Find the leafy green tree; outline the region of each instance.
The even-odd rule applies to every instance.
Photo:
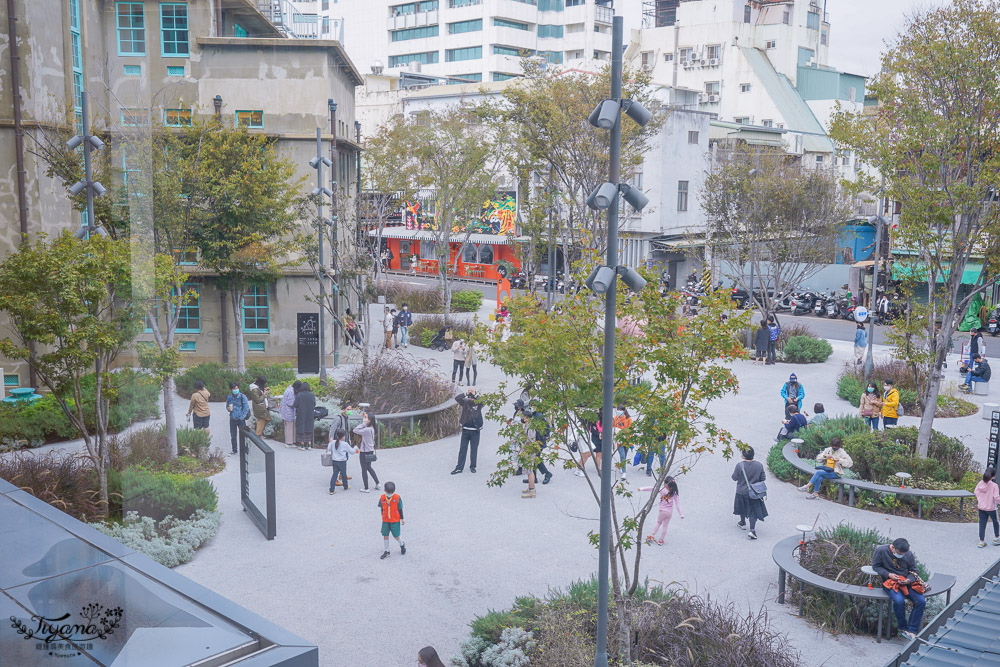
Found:
[[[246,372],[242,309],[244,296],[252,286],[265,286],[282,276],[282,259],[293,245],[292,238],[296,221],[307,214],[307,203],[300,191],[304,178],[295,178],[295,165],[277,154],[272,137],[238,128],[220,125],[202,136],[199,148],[200,154],[195,178],[198,184],[190,193],[191,205],[197,209],[196,223],[190,231],[192,242],[199,252],[199,263],[217,273],[221,287],[229,292],[236,333],[237,370]]]
[[[1000,165],[1000,0],[956,0],[942,7],[921,9],[913,14],[882,58],[881,72],[869,82],[868,93],[879,101],[872,114],[835,114],[831,135],[885,179],[885,197],[903,204],[898,228],[893,234],[896,244],[914,250],[928,294],[928,307],[921,312],[923,350],[911,358],[927,378],[918,439],[918,452],[927,456],[948,341],[956,331],[975,293],[996,284],[1000,262],[1000,211],[996,205]],[[963,275],[973,255],[986,258],[976,289],[966,296],[960,296]],[[860,185],[874,191],[875,179],[869,176]]]
[[[88,456],[95,466],[103,512],[108,511],[108,427],[111,402],[116,392],[111,368],[118,355],[129,346],[142,326],[131,305],[131,269],[128,242],[97,236],[85,241],[76,240],[68,230],[51,241],[43,240],[24,244],[0,264],[0,310],[7,314],[17,338],[0,339],[0,353],[12,359],[23,359],[31,365],[83,438]],[[94,431],[89,430],[82,378],[92,372],[96,373]]]
[[[719,450],[728,459],[739,442],[716,423],[709,403],[737,390],[737,378],[730,369],[731,361],[746,355],[737,338],[749,315],[736,316],[730,299],[709,294],[696,317],[679,319],[680,297],[661,298],[654,288],[626,299],[627,288],[619,282],[618,319],[615,379],[615,403],[628,407],[633,419],[631,426],[615,434],[614,445],[631,447],[646,456],[663,453],[663,464],[651,482],[652,492],[639,492],[620,479],[614,484],[612,500],[611,571],[614,604],[618,607],[620,658],[626,658],[631,629],[626,611],[642,581],[641,559],[649,514],[657,507],[658,493],[668,476],[681,477],[702,455]],[[566,296],[552,312],[545,312],[532,297],[515,297],[511,302],[513,334],[508,336],[482,327],[476,334],[488,357],[507,376],[532,382],[530,407],[538,414],[526,424],[510,419],[509,388],[504,381],[498,391],[483,396],[490,417],[502,422],[498,465],[488,484],[500,487],[513,477],[519,467],[530,469],[534,459],[584,472],[596,509],[600,504],[600,479],[593,457],[584,463],[580,454],[590,451],[589,424],[597,420],[602,398],[603,330],[594,323],[603,321],[601,301],[584,291]],[[526,436],[526,426],[544,430],[543,418],[551,430],[545,450]],[[612,465],[615,448],[605,448],[602,465]],[[588,535],[594,547],[598,545],[597,522]]]
[[[773,313],[783,293],[787,293],[831,263],[835,259],[837,242],[844,224],[851,212],[838,178],[832,171],[806,168],[781,150],[739,145],[727,151],[721,151],[706,179],[702,194],[702,207],[706,217],[709,242],[713,255],[727,262],[731,270],[727,276],[749,293],[753,276],[753,303],[765,317]]]

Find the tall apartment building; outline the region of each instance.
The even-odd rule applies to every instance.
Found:
[[[127,150],[128,141],[141,140],[152,120],[167,126],[190,124],[194,116],[212,114],[274,138],[276,151],[296,164],[312,189],[316,172],[307,164],[316,154],[316,129],[321,127],[323,151],[335,164],[326,176],[343,184],[354,183],[358,146],[354,139],[354,90],[363,81],[339,41],[294,37],[287,25],[266,13],[272,3],[261,0],[122,1],[88,0],[16,0],[0,7],[0,26],[14,26],[15,34],[0,38],[0,163],[8,166],[0,177],[0,260],[18,247],[23,232],[31,239],[83,224],[61,183],[47,175],[47,165],[30,149],[65,124],[67,110],[81,120],[83,91],[88,93],[92,131],[103,138],[114,160],[122,165],[123,179],[150,167]],[[307,298],[312,280],[306,269],[292,267],[277,282],[254,289],[242,305],[248,361],[257,353],[271,360],[296,361],[296,313],[317,311]],[[212,274],[198,266],[197,256],[184,256],[198,298],[186,307],[178,337],[186,363],[235,359],[232,313]],[[29,376],[25,365],[0,358],[6,386],[27,385]],[[140,215],[131,196],[119,203],[133,216]],[[0,313],[0,336],[8,335]],[[7,8],[14,7],[9,24]]]
[[[563,67],[592,70],[610,60],[612,11],[610,0],[415,0],[407,2],[380,0],[372,3],[329,3],[329,9],[320,11],[322,16],[344,19],[346,48],[362,71],[381,67],[393,71],[409,71],[455,83],[506,80],[521,73],[520,59],[525,56],[538,56]]]

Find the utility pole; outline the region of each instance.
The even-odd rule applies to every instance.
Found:
[[[889,221],[883,216],[886,208],[885,183],[885,178],[883,174],[881,188],[881,196],[879,200],[879,212],[868,220],[876,224],[875,262],[873,266],[873,281],[869,309],[869,325],[868,346],[865,365],[865,379],[867,383],[873,373],[873,358],[874,330],[876,315],[876,298],[879,280],[879,271],[881,259],[881,242],[884,231],[884,224]]]
[[[317,222],[319,293],[319,353],[320,361],[319,380],[322,385],[327,383],[325,312],[327,305],[325,294],[326,271],[324,259],[325,229],[327,222],[323,215],[323,196],[333,196],[332,191],[324,186],[323,175],[323,166],[332,166],[331,161],[322,154],[322,128],[316,127],[316,156],[310,160],[310,164],[317,172],[317,185],[312,194],[317,195]]]
[[[340,361],[340,340],[342,336],[339,328],[340,324],[339,305],[340,292],[339,288],[338,261],[339,248],[338,241],[338,214],[339,210],[337,193],[338,181],[337,173],[338,155],[336,124],[336,115],[337,105],[332,99],[328,99],[328,106],[330,111],[331,149],[331,155],[330,160],[332,164],[331,181],[332,194],[331,225],[332,236],[331,265],[334,292],[332,304],[334,347],[334,366],[338,368]]]

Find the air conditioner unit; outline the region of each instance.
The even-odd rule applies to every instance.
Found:
[[[699,93],[698,95],[698,99],[699,103],[704,103],[708,102],[710,95],[707,93]]]
[[[693,65],[690,61],[686,60],[681,62],[682,67],[686,69],[690,69]]]
[[[713,58],[709,60],[709,65],[712,66],[718,66],[720,63],[720,59],[716,58]]]
[[[713,103],[715,103],[719,102],[720,98],[720,94],[711,94],[709,97],[709,101]]]
[[[702,59],[702,54],[700,53],[694,52],[690,55],[690,59],[695,62],[703,60]]]

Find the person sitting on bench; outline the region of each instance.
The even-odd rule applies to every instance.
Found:
[[[841,477],[844,469],[852,467],[853,462],[850,456],[842,447],[841,438],[835,437],[830,440],[830,446],[818,454],[816,458],[819,465],[816,466],[816,472],[808,483],[798,488],[799,491],[808,492],[807,499],[814,499],[821,488],[823,481],[827,479],[837,479]]]
[[[959,387],[966,392],[973,392],[972,382],[989,382],[991,375],[991,369],[987,360],[978,354],[974,356],[975,368],[967,372],[965,383]]]
[[[926,602],[923,594],[926,590],[925,586],[916,571],[915,557],[910,550],[908,541],[903,538],[897,538],[890,544],[878,546],[873,553],[872,568],[882,577],[884,590],[891,600],[900,632],[909,640],[914,639],[920,628]],[[908,623],[905,612],[905,600],[907,596],[914,603]]]

